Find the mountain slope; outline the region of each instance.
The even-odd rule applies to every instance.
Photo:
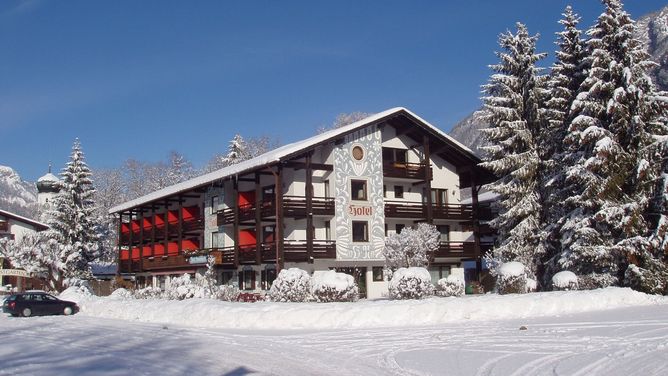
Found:
[[[37,190],[35,184],[23,181],[19,175],[10,167],[0,165],[0,208],[28,218],[37,218]]]

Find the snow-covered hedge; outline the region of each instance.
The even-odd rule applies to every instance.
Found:
[[[158,287],[144,287],[146,288],[139,289],[134,291],[134,297],[137,299],[158,299],[162,297],[163,293],[163,291]]]
[[[522,263],[515,261],[510,262],[506,262],[499,267],[497,273],[497,290],[499,294],[525,293],[529,290],[527,284],[528,280],[525,267]]]
[[[642,268],[632,264],[627,267],[625,274],[625,284],[635,290],[650,294],[668,295],[668,271],[665,265],[655,266],[654,270]]]
[[[465,291],[465,281],[459,276],[453,275],[449,275],[448,277],[440,279],[437,283],[435,287],[435,295],[443,297],[458,296],[464,295]]]
[[[615,286],[619,284],[619,282],[617,278],[607,273],[592,273],[584,275],[578,275],[578,281],[579,289],[584,290],[589,290],[601,288],[605,288],[611,286]]]
[[[306,302],[310,297],[310,275],[305,271],[298,268],[290,268],[288,269],[282,269],[272,285],[268,295],[269,300],[276,302]]]
[[[333,270],[315,274],[311,281],[311,293],[314,299],[318,302],[350,302],[357,301],[359,297],[359,289],[352,276],[344,273],[338,273]]]
[[[408,268],[400,268],[394,272],[388,286],[390,299],[421,299],[433,295],[434,291],[434,287],[431,282],[431,277],[427,269],[422,267],[412,267]]]
[[[568,271],[561,271],[552,276],[552,289],[555,291],[563,291],[578,290],[578,279],[574,272]]]

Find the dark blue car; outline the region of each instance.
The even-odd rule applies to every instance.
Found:
[[[79,308],[76,303],[68,301],[64,301],[44,292],[29,292],[10,295],[4,300],[2,309],[4,313],[8,313],[15,317],[20,315],[26,317],[38,315],[52,315],[56,314],[71,315],[79,311]]]

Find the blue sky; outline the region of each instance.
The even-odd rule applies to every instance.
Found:
[[[247,136],[269,135],[286,144],[313,135],[318,126],[330,124],[339,112],[376,112],[403,105],[446,131],[480,105],[480,87],[489,77],[488,65],[496,62],[497,34],[513,27],[518,20],[527,24],[531,33],[540,33],[539,50],[551,53],[545,67],[551,62],[557,23],[566,4],[571,3],[582,18],[583,29],[591,25],[602,10],[599,0],[549,1],[514,0],[446,1],[226,1],[78,1],[2,0],[0,8],[0,164],[12,166],[27,180],[36,180],[52,161],[56,172],[66,163],[74,137],[80,137],[89,165],[94,168],[116,167],[128,158],[150,161],[164,160],[171,149],[186,155],[197,166],[203,165],[214,153],[224,151],[235,132]],[[665,5],[665,0],[627,0],[626,8],[635,19]]]

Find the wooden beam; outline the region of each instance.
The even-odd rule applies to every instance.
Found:
[[[177,251],[180,256],[182,253],[183,227],[183,201],[185,200],[181,200],[181,196],[179,196],[178,217],[178,238]]]
[[[122,248],[122,230],[123,216],[123,212],[119,213],[118,234],[118,259],[117,266],[118,264],[116,276],[120,276],[121,274],[121,270],[122,260],[121,256]]]
[[[262,194],[261,177],[257,171],[254,178],[255,184],[255,221],[256,243],[256,258],[255,263],[260,266],[262,259],[261,257],[262,253],[262,242],[263,238],[262,229],[262,215],[261,211],[262,203]]]
[[[431,190],[432,189],[431,182],[432,178],[431,173],[431,159],[429,139],[428,136],[424,135],[423,138],[424,158],[423,163],[425,166],[425,180],[426,200],[427,208],[426,212],[427,216],[427,223],[433,224],[433,206]]]
[[[470,174],[471,178],[471,188],[472,206],[473,224],[474,246],[474,255],[476,262],[476,272],[478,280],[480,280],[482,268],[482,261],[480,243],[480,231],[478,209],[479,211],[478,189],[476,189],[476,181],[475,174]]]
[[[165,225],[164,244],[164,251],[163,255],[167,255],[168,253],[169,237],[169,219],[168,221],[169,214],[168,216],[169,208],[169,201],[165,199],[165,204],[164,221]]]
[[[138,244],[139,250],[139,267],[140,271],[144,272],[143,263],[144,254],[143,256],[144,231],[143,220],[144,218],[143,211],[141,211],[139,219],[138,217],[139,223],[139,246]]]
[[[318,171],[333,171],[333,165],[327,164],[316,163],[308,162],[289,161],[284,163],[284,166],[287,167],[292,168],[296,170],[303,169],[307,169],[307,163],[310,163],[310,169]]]
[[[305,172],[305,187],[306,209],[306,237],[307,259],[308,263],[314,263],[313,250],[313,242],[314,238],[313,229],[313,213],[312,206],[313,190],[312,177],[313,171],[311,165],[312,152],[306,155]]]
[[[277,273],[284,268],[284,246],[283,223],[283,201],[282,178],[282,168],[279,164],[277,168],[275,189],[276,205],[276,228],[275,232],[276,236],[276,243],[278,259],[277,260]]]
[[[233,223],[233,230],[234,252],[234,264],[237,268],[239,265],[239,254],[240,250],[239,243],[239,203],[238,205],[239,198],[239,194],[238,183],[236,179],[233,182],[233,212],[234,216]]]

